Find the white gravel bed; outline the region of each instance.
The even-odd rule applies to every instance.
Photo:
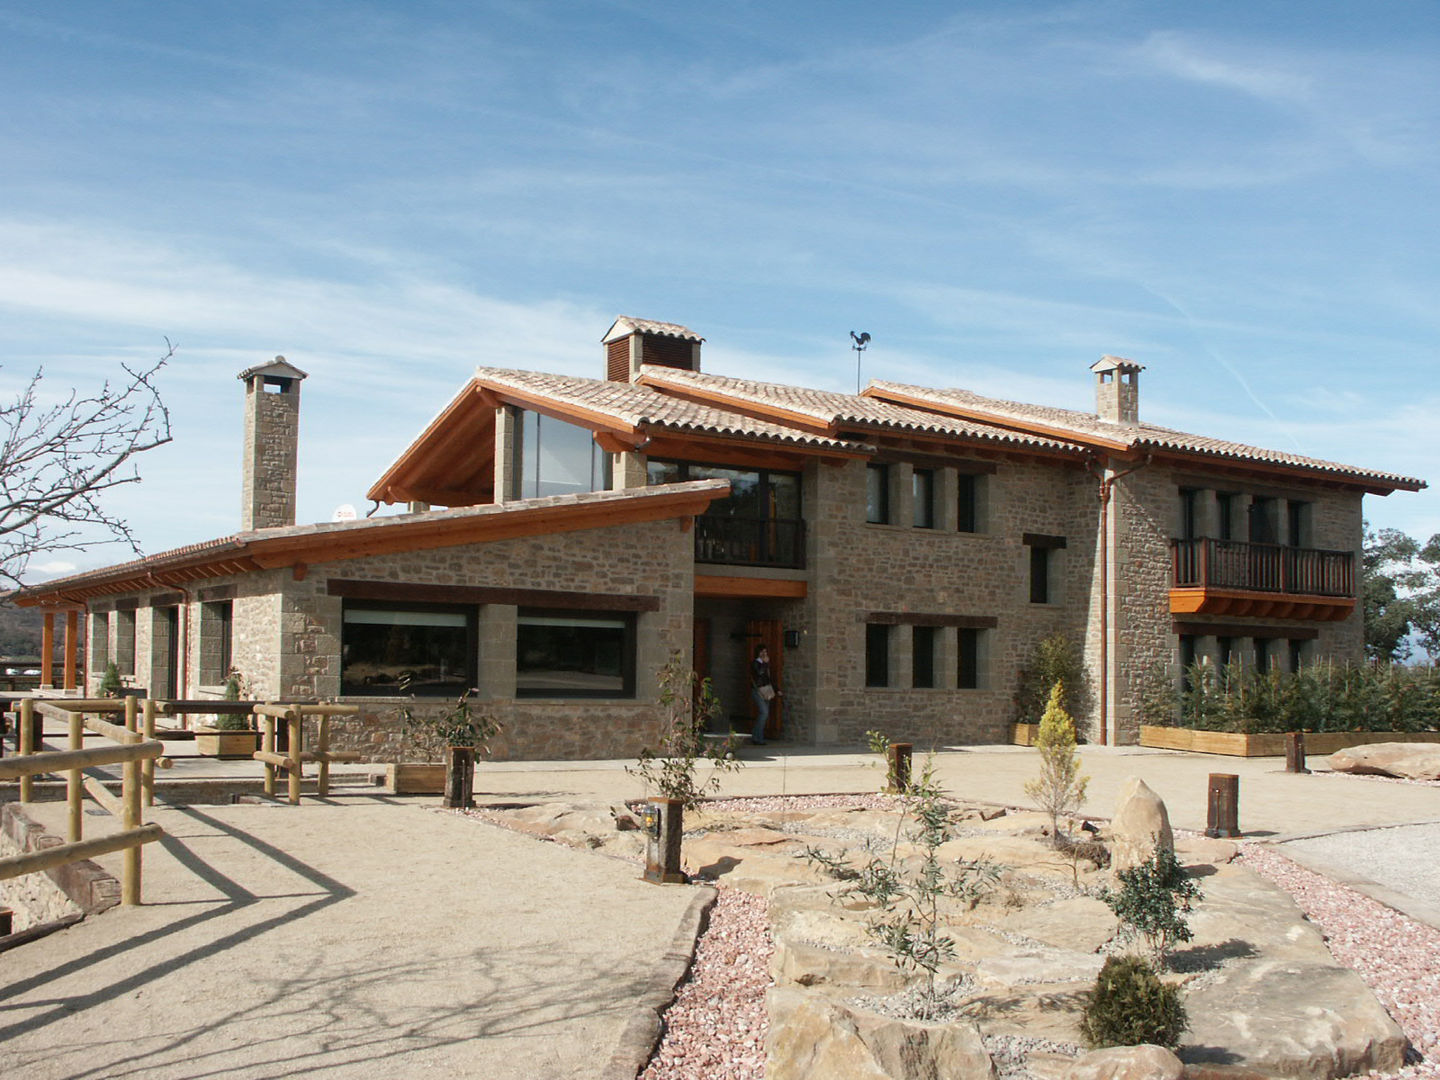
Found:
[[[1413,824],[1346,832],[1285,842],[1283,850],[1293,849],[1316,860],[1322,869],[1344,868],[1346,878],[1363,878],[1408,897],[1433,901],[1440,897],[1440,824]]]
[[[721,886],[706,932],[700,938],[691,972],[664,1017],[666,1033],[640,1080],[763,1080],[766,1065],[765,1040],[768,1027],[765,993],[771,982],[768,967],[774,945],[768,929],[768,905],[763,898]]]
[[[1440,930],[1411,919],[1378,902],[1300,866],[1270,848],[1248,843],[1240,845],[1245,864],[1290,892],[1308,918],[1320,928],[1334,957],[1357,972],[1399,1025],[1424,1060],[1390,1075],[1411,1080],[1440,1080]]]
[[[1440,788],[1440,780],[1421,780],[1371,774],[1352,773],[1332,770],[1315,770],[1312,775],[1318,777],[1335,778],[1373,783],[1400,784]]]

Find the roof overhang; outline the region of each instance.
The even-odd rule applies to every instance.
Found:
[[[706,480],[611,492],[589,493],[348,522],[336,522],[246,533],[156,555],[133,562],[18,590],[9,597],[22,607],[73,606],[100,597],[156,588],[185,587],[204,580],[288,567],[300,573],[311,564],[673,519],[687,523],[731,490],[724,480]]]

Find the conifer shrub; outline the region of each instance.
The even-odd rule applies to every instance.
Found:
[[[1092,1048],[1152,1044],[1175,1049],[1187,1024],[1181,988],[1163,983],[1147,960],[1137,955],[1110,956],[1105,962],[1094,987],[1086,996],[1081,1025],[1082,1033]]]
[[[1062,844],[1058,819],[1078,810],[1085,800],[1088,777],[1081,775],[1073,721],[1063,707],[1064,684],[1057,681],[1051,689],[1048,703],[1040,723],[1035,745],[1041,759],[1040,777],[1025,784],[1025,790],[1041,810],[1050,816],[1052,825],[1052,843],[1059,848]]]

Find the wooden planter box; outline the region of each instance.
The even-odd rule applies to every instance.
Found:
[[[214,757],[222,759],[250,759],[259,747],[259,730],[218,730],[211,728],[198,728],[194,734],[197,755]]]
[[[1033,746],[1038,735],[1039,725],[1028,723],[1012,723],[1011,728],[1011,740],[1013,745],[1026,746]]]
[[[1243,757],[1284,756],[1286,736],[1278,733],[1244,734],[1142,725],[1140,729],[1140,746]],[[1306,754],[1327,755],[1348,747],[1381,742],[1440,742],[1440,732],[1306,732],[1305,737]]]
[[[446,766],[442,763],[397,763],[387,766],[386,786],[393,794],[413,794],[436,795],[444,793]]]

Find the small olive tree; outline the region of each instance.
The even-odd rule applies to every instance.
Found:
[[[1085,801],[1088,776],[1081,775],[1073,720],[1063,707],[1064,685],[1058,681],[1052,686],[1048,704],[1042,717],[1035,745],[1041,757],[1041,771],[1039,777],[1025,784],[1025,791],[1037,804],[1038,808],[1049,814],[1052,824],[1052,845],[1061,846],[1060,817],[1075,813]]]
[[[643,747],[635,766],[626,766],[627,772],[642,777],[647,787],[657,790],[663,797],[679,800],[687,810],[694,809],[705,796],[719,790],[722,774],[744,767],[730,749],[728,740],[706,743],[705,734],[709,723],[723,713],[709,678],[701,679],[687,666],[676,651],[658,674],[659,700],[663,714],[658,748]],[[709,777],[704,782],[697,782],[696,766],[703,759],[712,765]]]

